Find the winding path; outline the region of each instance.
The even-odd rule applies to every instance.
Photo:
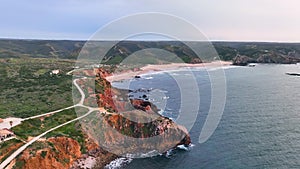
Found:
[[[87,106],[83,105],[83,103],[85,98],[85,94],[82,90],[77,83],[78,80],[81,80],[79,79],[75,79],[74,78],[73,83],[79,91],[81,95],[81,99],[78,104],[71,106],[65,108],[50,112],[34,116],[26,118],[25,118],[21,121],[32,119],[38,118],[49,115],[52,115],[59,112],[73,108],[79,106],[87,108],[90,108]],[[82,79],[86,79],[86,77],[82,77],[84,78],[80,78]]]
[[[73,122],[81,119],[87,116],[93,112],[100,111],[104,113],[109,113],[103,108],[94,108],[87,106],[84,105],[85,94],[76,82],[81,79],[86,79],[86,77],[81,77],[81,78],[73,80],[73,83],[81,94],[81,98],[78,104],[65,108],[58,110],[35,116],[29,117],[22,120],[22,121],[32,119],[54,114],[60,112],[64,110],[70,109],[76,107],[81,107],[89,109],[87,110],[89,111],[85,114],[81,116],[62,124],[50,129],[43,133],[38,136],[35,137],[31,140],[22,146],[7,158],[0,164],[0,169],[2,169],[5,167],[14,159],[21,153],[29,146],[44,136],[48,133],[61,127]],[[70,72],[73,72],[74,70],[71,71],[66,74],[70,75]]]
[[[92,110],[90,111],[89,111],[84,115],[72,120],[57,126],[43,133],[36,137],[35,137],[27,143],[26,144],[22,146],[7,158],[0,164],[0,168],[3,169],[5,167],[14,159],[21,153],[29,146],[33,143],[40,139],[40,138],[44,136],[48,133],[61,127],[68,124],[83,118],[87,116],[93,112],[95,112]]]

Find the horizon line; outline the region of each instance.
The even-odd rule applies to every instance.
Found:
[[[22,40],[27,41],[25,40],[40,41],[87,41],[85,42],[90,41],[130,41],[137,42],[141,41],[158,42],[164,42],[162,41],[168,42],[166,41],[175,42],[180,40],[157,39],[136,39],[120,40],[106,39],[108,40],[102,39],[104,40],[99,40],[81,39],[58,39],[52,38],[54,39],[48,38],[16,38],[4,37],[0,37],[0,40]],[[215,39],[211,40],[207,39],[209,40],[200,40],[197,42],[234,42],[239,43],[237,42],[244,43],[300,43],[300,41],[283,41],[277,40],[279,41],[267,40],[231,40]],[[186,41],[196,42],[198,41],[192,40],[183,40]]]

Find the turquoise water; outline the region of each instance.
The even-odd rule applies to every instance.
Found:
[[[197,79],[201,96],[200,110],[195,124],[190,132],[194,146],[190,151],[178,150],[174,150],[171,156],[160,156],[143,159],[135,159],[123,168],[134,169],[139,168],[150,169],[157,168],[188,169],[211,168],[300,168],[300,77],[297,77],[285,75],[286,72],[300,72],[300,65],[258,65],[255,67],[234,67],[224,70],[226,75],[227,83],[227,96],[225,109],[222,118],[218,127],[210,139],[202,144],[198,144],[198,138],[202,127],[206,118],[210,102],[210,87],[209,78],[206,71],[202,70],[194,70],[193,73]],[[175,81],[166,73],[149,75],[130,83],[130,88],[135,89],[143,87],[148,88],[159,89],[165,92],[168,97],[164,115],[176,119],[180,101],[180,93]],[[183,76],[187,73],[183,70],[175,73],[179,76]],[[113,84],[116,86],[123,87],[125,82]],[[194,98],[190,98],[191,103]]]

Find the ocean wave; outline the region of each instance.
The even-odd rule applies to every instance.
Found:
[[[173,154],[173,150],[175,149],[171,149],[167,151],[165,155],[165,157],[170,158]]]
[[[165,114],[164,113],[164,110],[162,109],[161,109],[157,112],[161,115]]]
[[[170,98],[167,96],[162,97],[163,100],[166,100]]]
[[[129,159],[140,158],[146,158],[153,157],[159,155],[160,155],[162,154],[157,151],[157,150],[154,150],[150,151],[146,153],[129,154],[125,154],[127,155],[125,157]]]
[[[130,158],[126,158],[122,157],[123,158],[119,158],[110,162],[109,164],[104,167],[104,169],[119,169],[125,166],[126,165],[127,165],[134,159]]]
[[[150,80],[154,78],[152,77],[151,75],[150,77],[146,77],[143,79]]]
[[[177,148],[179,149],[188,151],[189,150],[188,147],[187,147],[184,145],[178,145]]]
[[[169,158],[174,155],[174,150],[178,149],[181,150],[189,151],[196,145],[192,144],[188,145],[190,146],[180,145],[179,145],[175,148],[169,150],[164,154],[166,158]]]
[[[168,74],[172,76],[178,76],[183,74],[173,72]]]
[[[178,144],[177,149],[185,150],[186,151],[190,151],[195,145],[194,144],[190,144],[189,146],[181,145],[179,145]]]
[[[235,68],[238,68],[240,66],[227,66],[223,67],[217,67],[211,68],[207,68],[207,71],[211,71],[222,70],[223,68],[223,70]]]
[[[147,158],[157,156],[165,156],[166,158],[170,158],[173,154],[174,156],[174,150],[177,149],[188,151],[190,151],[193,146],[195,145],[191,144],[189,146],[179,145],[175,148],[169,150],[165,153],[162,154],[157,152],[156,150],[149,151],[148,153],[132,154],[127,154],[126,157],[124,157],[118,158],[112,161],[103,168],[106,169],[118,169],[122,168],[130,163],[133,159],[138,157],[141,158]]]
[[[166,111],[172,111],[173,109],[166,107],[166,109],[165,107]]]

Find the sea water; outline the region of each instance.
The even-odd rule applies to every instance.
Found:
[[[211,103],[211,88],[209,72],[215,69],[192,69],[193,76],[196,78],[200,95],[200,103],[198,116],[190,132],[192,140],[194,146],[188,150],[176,149],[168,152],[168,156],[164,155],[141,159],[134,159],[128,164],[121,168],[133,169],[140,168],[146,169],[161,168],[175,169],[226,168],[300,168],[300,77],[286,75],[285,72],[300,72],[300,65],[280,65],[260,64],[254,67],[227,67],[224,69],[226,80],[226,103],[222,118],[216,130],[210,138],[202,144],[198,143],[198,138],[208,113]],[[145,88],[161,91],[163,98],[154,98],[153,101],[157,103],[164,102],[163,107],[162,114],[175,120],[178,116],[180,109],[181,96],[180,87],[174,79],[174,76],[181,76],[186,78],[188,84],[190,73],[183,69],[181,70],[144,75],[142,78],[129,81],[117,82],[112,85],[117,87],[134,89]],[[188,102],[193,102],[194,98],[190,97]]]

